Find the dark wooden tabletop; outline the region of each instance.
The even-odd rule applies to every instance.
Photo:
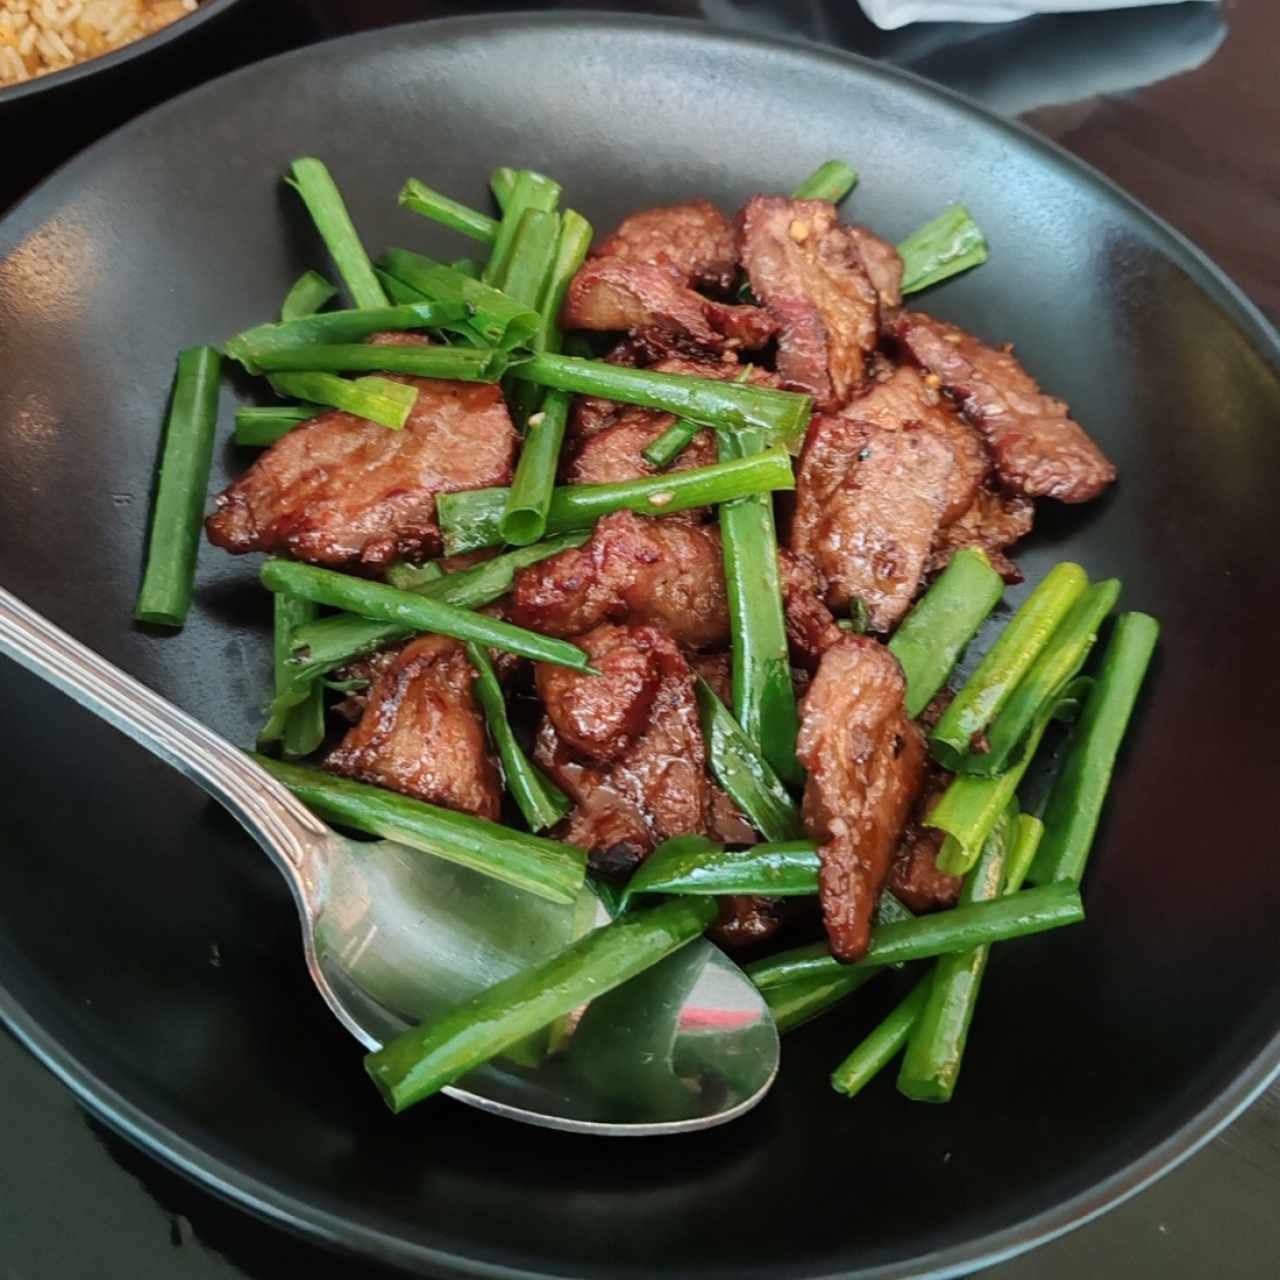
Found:
[[[588,7],[663,13],[831,44],[908,67],[1020,118],[1094,165],[1205,249],[1275,322],[1280,321],[1280,6],[1275,0],[1192,2],[1106,13],[1047,16],[996,27],[937,24],[880,33],[849,0],[598,0]],[[238,1276],[266,1280],[302,1274],[321,1280],[353,1275],[350,1265],[254,1221],[172,1174],[101,1127],[13,1040],[0,1031],[0,1275],[5,1280],[223,1280]],[[1280,1092],[1275,1088],[1214,1142],[1153,1187],[1095,1222],[989,1274],[1004,1280],[1123,1276],[1128,1280],[1247,1280],[1280,1274]],[[559,3],[483,4],[425,0],[243,0],[224,16],[138,62],[68,87],[7,104],[0,90],[0,214],[62,161],[137,113],[225,71],[298,45],[360,29],[444,14],[496,9],[584,7]],[[360,1280],[390,1280],[361,1265]]]

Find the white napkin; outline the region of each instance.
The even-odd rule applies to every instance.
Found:
[[[858,0],[871,21],[884,30],[894,29],[916,22],[953,21],[983,22],[987,23],[1011,21],[1039,13],[1095,11],[1136,7],[1154,3],[1161,4],[1174,3],[1180,0]]]

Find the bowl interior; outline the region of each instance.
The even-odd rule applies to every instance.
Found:
[[[789,189],[825,157],[846,156],[863,175],[846,213],[897,240],[953,200],[967,203],[991,240],[991,262],[921,302],[992,340],[1010,340],[1045,387],[1065,397],[1120,467],[1116,491],[1091,508],[1044,508],[1020,560],[1031,581],[1064,557],[1125,581],[1124,604],[1159,616],[1163,646],[1108,807],[1087,886],[1088,926],[996,950],[956,1101],[937,1109],[901,1101],[890,1073],[852,1104],[827,1089],[826,1075],[894,995],[888,987],[786,1040],[781,1082],[759,1110],[721,1131],[629,1145],[525,1129],[441,1100],[393,1121],[364,1080],[357,1053],[308,986],[288,894],[258,850],[190,785],[35,680],[4,666],[12,728],[0,750],[8,892],[0,895],[0,1011],[117,1124],[257,1208],[384,1257],[470,1274],[488,1262],[527,1274],[893,1274],[960,1265],[1034,1238],[1106,1203],[1206,1130],[1274,1065],[1280,1017],[1280,890],[1272,837],[1249,803],[1270,793],[1269,729],[1280,710],[1274,662],[1280,401],[1276,342],[1245,302],[1190,249],[1102,181],[1031,137],[917,81],[855,60],[671,24],[575,17],[417,25],[312,48],[209,85],[149,115],[71,164],[0,225],[0,582],[236,742],[251,743],[268,686],[270,605],[250,563],[204,548],[192,621],[172,637],[130,625],[159,430],[175,352],[270,317],[300,271],[326,264],[281,171],[302,153],[328,160],[371,249],[397,244],[458,257],[470,246],[395,206],[395,192],[410,173],[481,208],[493,165],[530,165],[560,177],[569,200],[603,230],[628,210],[702,193],[731,209],[756,190]],[[225,442],[215,461],[218,486],[247,461]]]

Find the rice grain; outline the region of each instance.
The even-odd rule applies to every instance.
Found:
[[[122,47],[167,26],[196,10],[199,0],[0,0],[0,89],[56,71]]]

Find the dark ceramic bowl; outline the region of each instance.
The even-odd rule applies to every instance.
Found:
[[[148,36],[100,56],[16,85],[0,87],[0,107],[23,100],[55,93],[61,88],[105,72],[109,73],[144,59],[152,52],[183,38],[238,4],[241,0],[202,0],[196,11]]]
[[[1280,1059],[1280,885],[1266,799],[1274,793],[1280,446],[1280,347],[1253,307],[1197,251],[1104,180],[1036,137],[922,81],[853,58],[670,23],[563,16],[464,20],[389,30],[307,49],[212,83],[146,116],[71,163],[0,224],[0,582],[237,742],[251,742],[267,687],[269,606],[251,563],[204,550],[193,619],[181,634],[161,636],[130,625],[160,423],[177,347],[217,340],[272,313],[299,271],[324,261],[296,201],[277,179],[294,155],[327,158],[371,247],[403,243],[454,254],[466,249],[394,204],[408,173],[483,206],[487,171],[503,162],[551,171],[598,228],[634,208],[702,193],[730,208],[757,189],[788,189],[826,157],[846,156],[863,174],[848,212],[896,239],[955,199],[967,203],[991,238],[991,262],[926,299],[928,307],[995,340],[1012,339],[1043,384],[1066,398],[1120,466],[1120,485],[1091,508],[1046,508],[1020,559],[1031,580],[1063,557],[1125,580],[1125,603],[1163,619],[1163,645],[1120,766],[1086,886],[1087,925],[996,949],[956,1100],[942,1109],[902,1101],[889,1074],[853,1103],[827,1088],[827,1074],[894,993],[887,989],[788,1038],[778,1088],[743,1121],[693,1137],[625,1143],[520,1128],[442,1099],[393,1120],[364,1080],[357,1053],[307,984],[289,895],[262,855],[190,786],[46,687],[4,666],[0,1015],[88,1105],[140,1144],[241,1204],[316,1237],[436,1276],[896,1276],[964,1271],[1063,1231],[1143,1185],[1227,1122],[1272,1076]],[[220,449],[215,484],[243,464],[229,444]]]

